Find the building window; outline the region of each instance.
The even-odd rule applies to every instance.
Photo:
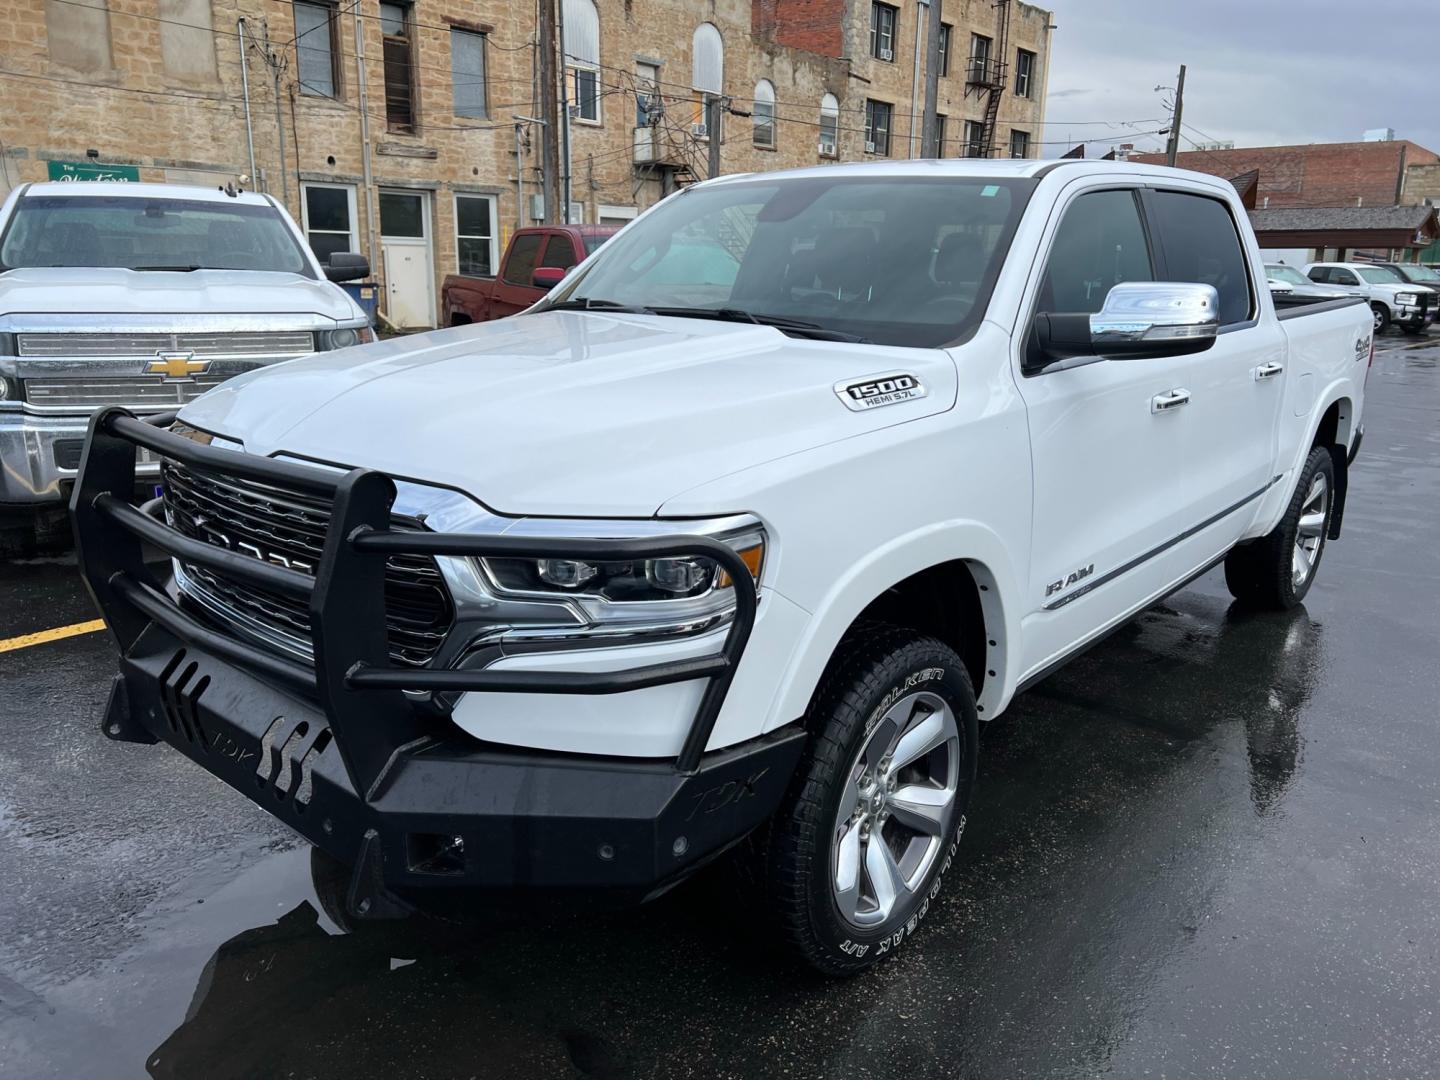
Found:
[[[490,196],[455,194],[455,207],[457,254],[457,269],[459,274],[467,276],[493,276],[498,259],[495,198]]]
[[[416,125],[412,59],[411,4],[383,2],[379,5],[382,36],[382,54],[387,130],[399,133],[414,133]]]
[[[597,222],[601,225],[624,225],[638,216],[638,208],[633,206],[625,206],[601,204],[597,207]],[[591,253],[606,241],[600,240],[589,240],[586,245]]]
[[[692,39],[692,87],[694,91],[693,124],[692,132],[698,137],[707,138],[713,133],[708,132],[705,105],[707,97],[723,94],[724,44],[718,29],[711,23],[706,22],[697,27]]]
[[[819,126],[819,152],[822,157],[838,157],[839,102],[834,95],[827,93],[821,98]]]
[[[597,125],[600,121],[600,36],[598,10],[593,0],[563,0],[564,34],[564,47],[568,96],[573,110],[572,118]]]
[[[990,81],[990,62],[992,41],[990,37],[972,33],[967,79],[968,82],[985,84]]]
[[[938,68],[940,76],[949,76],[949,59],[952,34],[952,26],[942,23],[940,27],[939,44],[939,55]]]
[[[777,143],[775,91],[772,84],[767,80],[762,79],[756,85],[754,93],[753,115],[753,144],[759,147],[774,149]]]
[[[1030,135],[1027,131],[1012,130],[1010,135],[1009,156],[1016,159],[1029,158],[1030,140]]]
[[[895,57],[895,45],[898,15],[898,9],[888,4],[875,2],[871,6],[870,37],[870,47],[872,56],[883,61],[893,62]]]
[[[1034,94],[1034,72],[1036,57],[1035,53],[1021,49],[1017,51],[1015,93],[1018,98],[1031,98]]]
[[[302,184],[302,226],[312,251],[322,264],[327,263],[331,254],[338,252],[353,252],[359,250],[356,240],[356,194],[353,186],[310,183]]]
[[[658,124],[663,112],[659,90],[660,72],[658,65],[646,62],[637,62],[635,78],[636,82],[636,127],[654,126]]]
[[[330,4],[297,0],[293,5],[298,80],[301,93],[336,98],[339,83],[338,52],[336,48],[334,10]]]
[[[936,120],[935,138],[936,142],[936,158],[944,158],[946,153],[945,147],[946,143],[946,115],[937,113]]]
[[[90,0],[84,3],[66,2],[62,0],[47,0],[45,7],[48,57],[52,63],[92,75],[113,70],[111,34],[107,0]],[[5,5],[7,11],[17,6],[12,3]]]
[[[893,106],[888,103],[867,99],[865,117],[866,139],[866,152],[888,157],[890,149],[890,137]]]
[[[981,158],[986,156],[984,141],[984,126],[980,121],[966,120],[964,126],[964,140],[961,150],[963,156],[969,158]]]
[[[455,115],[461,117],[486,118],[485,34],[451,28],[452,76]]]

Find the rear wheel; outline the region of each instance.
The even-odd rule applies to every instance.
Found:
[[[1372,303],[1373,327],[1375,333],[1382,333],[1390,326],[1391,316],[1388,307],[1382,303]]]
[[[1313,583],[1323,552],[1334,500],[1334,464],[1328,447],[1314,447],[1307,459],[1286,514],[1270,534],[1230,552],[1225,561],[1225,575],[1228,588],[1237,599],[1259,606],[1281,610],[1289,609],[1302,601]]]
[[[878,624],[843,642],[816,696],[809,717],[814,735],[762,848],[764,887],[792,944],[814,967],[830,975],[860,972],[901,947],[923,918],[957,849],[974,780],[979,720],[969,676],[956,652],[932,637]]]

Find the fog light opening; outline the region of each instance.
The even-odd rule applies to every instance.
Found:
[[[406,841],[408,871],[416,874],[459,875],[465,872],[465,844],[463,836],[448,834],[424,833],[408,833]]]

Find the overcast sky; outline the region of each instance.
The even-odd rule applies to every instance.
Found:
[[[1366,129],[1391,127],[1398,135],[1440,152],[1440,71],[1433,58],[1436,31],[1440,29],[1440,4],[1433,0],[1063,0],[1037,0],[1055,12],[1043,157],[1059,156],[1071,143],[1088,142],[1088,156],[1099,156],[1121,141],[1134,141],[1138,148],[1162,148],[1163,136],[1119,137],[1131,130],[1116,121],[1139,121],[1134,129],[1151,133],[1165,125],[1167,96],[1154,92],[1155,85],[1174,86],[1179,64],[1187,64],[1182,148],[1190,141],[1233,140],[1237,147],[1316,142],[1358,141]]]

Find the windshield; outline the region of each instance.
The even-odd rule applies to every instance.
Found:
[[[84,196],[27,197],[19,199],[0,246],[0,271],[26,267],[99,267],[153,270],[223,269],[286,272],[314,277],[295,235],[275,208],[267,205],[98,195]]]
[[[585,269],[553,292],[546,306],[593,304],[666,309],[658,313],[781,322],[886,345],[936,347],[966,336],[980,322],[1018,219],[1035,183],[1029,180],[953,177],[792,177],[750,180],[694,189],[669,198],[609,243]]]
[[[1311,285],[1311,281],[1293,267],[1285,266],[1275,266],[1271,265],[1266,267],[1267,277],[1271,280],[1293,285]]]
[[[1401,271],[1407,279],[1413,282],[1440,283],[1440,275],[1433,269],[1427,266],[1406,264]]]
[[[1403,280],[1396,272],[1380,267],[1365,267],[1356,269],[1362,279],[1373,284],[1403,284]]]

